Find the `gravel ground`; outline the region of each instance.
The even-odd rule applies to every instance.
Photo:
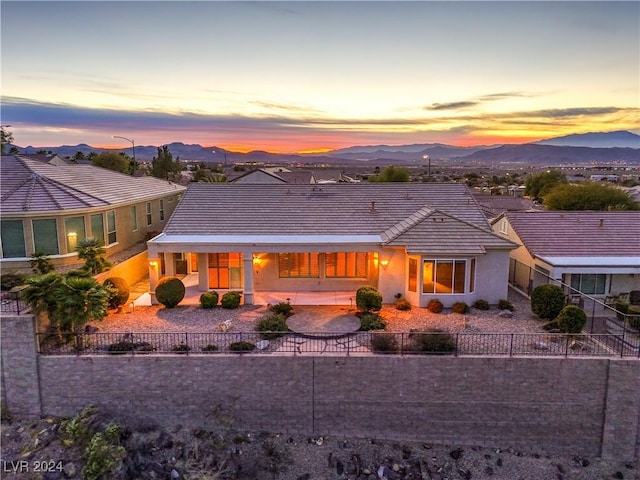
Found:
[[[207,310],[195,305],[180,305],[172,309],[167,309],[160,305],[153,306],[136,306],[133,310],[127,306],[122,313],[112,313],[101,322],[94,323],[100,332],[111,333],[135,332],[142,333],[178,332],[199,333],[208,333],[220,331],[222,324],[229,325],[228,332],[254,332],[256,321],[267,312],[266,306],[244,305],[234,310],[219,308]],[[389,304],[383,307],[381,315],[387,322],[386,332],[408,332],[412,329],[422,330],[430,328],[438,328],[452,332],[481,333],[542,333],[541,321],[535,318],[530,310],[528,299],[512,291],[508,297],[515,307],[512,318],[502,318],[497,315],[501,312],[495,307],[487,311],[472,309],[470,313],[465,315],[453,313],[446,309],[441,314],[435,314],[424,308],[413,308],[409,311],[399,311]],[[355,311],[348,307],[320,306],[312,308],[341,310],[342,314]],[[309,310],[309,306],[300,307],[297,310]]]

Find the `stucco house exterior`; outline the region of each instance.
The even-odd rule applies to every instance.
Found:
[[[540,283],[547,283],[547,276],[557,279],[583,293],[602,298],[640,290],[640,211],[539,211],[535,212],[505,212],[492,221],[492,227],[496,233],[522,246],[511,252],[510,281],[523,290],[529,292]]]
[[[75,248],[81,240],[91,237],[100,239],[106,247],[108,256],[138,244],[161,231],[176,207],[185,187],[159,179],[148,177],[138,178],[94,166],[47,162],[21,155],[2,156],[0,161],[2,190],[0,200],[1,230],[0,264],[3,272],[18,271],[30,272],[30,255],[37,252],[47,254],[55,266],[80,265]]]
[[[415,306],[426,306],[430,299],[439,298],[447,307],[460,300],[470,304],[481,298],[495,304],[508,295],[507,277],[509,254],[517,245],[493,232],[467,187],[462,184],[399,184],[257,185],[192,183],[162,233],[148,242],[151,292],[160,276],[175,274],[176,261],[186,261],[190,272],[197,272],[200,290],[242,290],[246,304],[252,304],[255,292],[317,292],[354,291],[364,285],[375,286],[382,294],[385,302],[392,303],[399,292]]]

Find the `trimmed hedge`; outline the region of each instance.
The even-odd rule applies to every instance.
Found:
[[[564,307],[566,302],[565,295],[561,287],[549,284],[545,284],[535,287],[531,295],[531,308],[532,312],[542,319],[548,320],[552,320],[556,318]]]
[[[439,299],[433,299],[429,301],[427,305],[427,309],[433,313],[440,313],[442,312],[444,307],[442,303]]]
[[[210,291],[204,293],[200,295],[199,301],[202,309],[210,309],[215,308],[218,304],[219,294],[215,291]]]
[[[237,291],[230,291],[223,294],[220,303],[222,308],[229,309],[234,309],[239,308],[241,299],[241,293]]]
[[[356,305],[359,310],[366,313],[381,310],[382,306],[382,296],[375,287],[365,286],[359,288],[356,292]]]
[[[452,312],[461,314],[465,314],[469,312],[470,310],[468,306],[465,302],[457,302],[453,304],[451,308]]]
[[[259,320],[254,330],[261,332],[262,339],[274,339],[285,335],[288,330],[285,316],[280,313],[274,313],[272,312]]]
[[[564,333],[576,334],[581,333],[587,322],[587,315],[580,307],[573,305],[567,305],[560,312],[556,320],[557,325],[560,331]]]
[[[173,308],[179,304],[184,298],[186,291],[184,284],[178,277],[162,277],[159,281],[156,287],[155,293],[157,301],[167,308]]]

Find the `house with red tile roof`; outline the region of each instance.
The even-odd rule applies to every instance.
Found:
[[[398,293],[416,306],[426,306],[430,299],[439,298],[446,307],[462,300],[470,305],[480,298],[495,303],[508,296],[507,278],[509,254],[518,245],[494,232],[467,187],[462,184],[419,184],[401,183],[300,185],[296,184],[232,184],[192,183],[162,233],[148,242],[151,289],[161,275],[174,275],[177,267],[175,259],[187,259],[189,273],[197,273],[199,290],[243,290],[245,303],[251,304],[257,292],[354,292],[363,285],[375,286],[382,294],[385,302],[392,303]]]
[[[73,165],[51,160],[56,157],[25,155],[3,155],[0,159],[1,186],[0,205],[1,224],[0,235],[0,262],[3,272],[15,270],[31,272],[29,255],[38,252],[48,255],[55,266],[80,265],[75,248],[82,239],[92,237],[101,240],[109,256],[145,241],[150,234],[161,232],[186,187],[152,177],[137,178],[117,172],[89,165]]]
[[[640,211],[540,211],[536,212],[505,212],[492,221],[492,229],[504,238],[520,244],[519,248],[511,251],[510,281],[528,293],[540,282],[546,283],[546,275],[562,281],[580,292],[598,297],[613,296],[640,289]]]

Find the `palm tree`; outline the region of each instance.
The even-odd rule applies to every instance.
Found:
[[[64,329],[75,334],[77,350],[82,348],[81,338],[77,334],[81,333],[82,329],[88,322],[101,320],[107,315],[109,294],[106,288],[90,277],[66,277],[53,294],[57,306],[57,310]]]
[[[31,307],[35,315],[41,319],[48,318],[50,325],[50,329],[54,331],[59,338],[60,336],[60,328],[59,319],[57,315],[57,306],[55,298],[55,293],[62,282],[64,277],[59,272],[50,272],[40,275],[35,275],[26,279],[25,283],[26,287],[21,294],[23,301]]]
[[[29,256],[33,259],[30,262],[33,272],[37,274],[46,274],[56,269],[53,264],[47,255],[41,252],[35,252]]]
[[[83,268],[93,274],[98,274],[108,269],[112,264],[105,258],[106,254],[106,251],[101,241],[91,237],[80,241],[76,249],[79,259],[85,260],[85,264]]]

